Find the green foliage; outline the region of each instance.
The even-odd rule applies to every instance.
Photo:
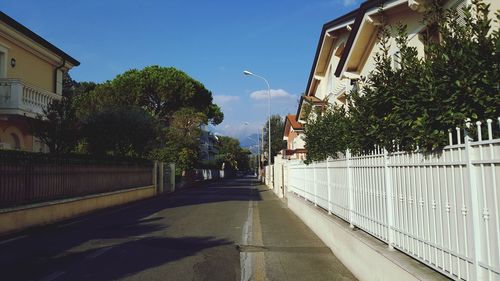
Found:
[[[272,115],[270,119],[271,123],[271,160],[275,156],[282,150],[286,148],[286,141],[283,140],[283,134],[285,123],[284,118],[278,115]],[[263,153],[267,153],[269,148],[268,143],[268,134],[264,138],[264,142]],[[267,134],[269,126],[269,119],[264,128]]]
[[[220,108],[213,101],[212,93],[205,88],[203,84],[195,80],[183,72],[172,67],[149,66],[141,70],[130,70],[109,81],[99,84],[91,82],[76,82],[67,73],[63,78],[63,95],[68,98],[63,100],[62,104],[56,103],[48,108],[47,118],[41,116],[36,128],[39,134],[52,150],[75,151],[100,155],[117,155],[144,156],[167,162],[175,162],[179,174],[186,170],[193,168],[198,161],[199,147],[200,125],[209,123],[218,124],[222,122],[224,116]],[[60,135],[67,132],[72,139]]]
[[[118,105],[126,106],[133,105],[141,107],[145,109],[154,117],[168,125],[174,113],[182,108],[191,108],[206,115],[208,121],[215,125],[221,123],[223,119],[223,114],[218,106],[213,103],[212,93],[205,88],[203,84],[195,80],[185,73],[173,67],[149,66],[141,70],[133,69],[117,76],[112,80],[99,85],[92,91],[81,97],[79,101],[81,105],[81,110],[97,110],[111,106]]]
[[[216,157],[220,168],[224,162],[224,168],[235,171],[238,170],[249,170],[249,158],[250,150],[241,148],[239,140],[230,137],[224,136],[218,136],[218,143],[219,153]]]
[[[305,139],[307,152],[307,158],[304,162],[309,165],[312,161],[319,161],[324,160],[328,157],[337,158],[339,152],[343,152],[348,148],[350,141],[350,130],[351,124],[344,107],[331,107],[322,114],[317,116],[315,121],[305,126]]]
[[[156,124],[153,118],[141,108],[113,107],[87,115],[82,122],[82,135],[87,146],[87,151],[92,154],[101,155],[107,154],[111,155],[132,156],[136,157],[143,156],[153,144],[157,133]]]
[[[348,149],[356,153],[366,152],[377,145],[386,149],[390,152],[398,148],[411,152],[418,148],[425,153],[440,151],[448,142],[448,130],[463,125],[467,118],[474,120],[496,119],[499,113],[500,103],[500,36],[499,23],[493,29],[489,17],[489,6],[478,0],[473,0],[473,5],[464,10],[465,15],[464,24],[459,18],[456,11],[444,11],[437,0],[423,19],[429,32],[421,37],[425,43],[425,58],[420,57],[416,48],[408,45],[406,26],[383,26],[379,34],[380,49],[375,58],[375,70],[361,82],[361,89],[351,92],[347,116],[342,108],[333,108],[306,126],[306,135],[308,154],[307,162],[324,159],[328,156],[333,156]],[[399,51],[395,66],[393,56],[389,53],[391,37],[395,39],[396,46]],[[500,15],[497,10],[497,22]]]
[[[207,119],[204,113],[199,112],[192,108],[182,108],[173,114],[168,128],[164,128],[163,133],[164,136],[159,139],[165,142],[149,154],[155,159],[167,162],[175,162],[178,173],[194,168],[199,156],[199,140],[201,133],[200,126],[206,123]]]
[[[43,143],[47,145],[51,153],[67,153],[72,151],[77,144],[79,136],[79,126],[75,115],[73,99],[65,97],[60,100],[55,100],[48,104],[41,115],[37,115],[35,119],[29,123],[33,135],[39,139]]]

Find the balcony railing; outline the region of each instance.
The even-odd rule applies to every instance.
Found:
[[[30,117],[34,117],[38,114],[42,114],[45,107],[52,101],[56,99],[61,100],[62,96],[36,87],[24,82],[19,79],[0,79],[0,114],[5,114],[24,115]]]

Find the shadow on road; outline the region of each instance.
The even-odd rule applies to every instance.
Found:
[[[168,226],[162,217],[149,217],[162,210],[176,207],[227,201],[261,201],[260,193],[250,185],[257,185],[254,178],[224,180],[193,188],[188,188],[164,195],[119,207],[112,208],[79,218],[52,225],[29,230],[7,238],[21,237],[15,241],[0,243],[0,266],[3,280],[36,280],[51,274],[69,269],[74,276],[69,279],[61,277],[62,280],[110,280],[131,275],[173,261],[191,256],[202,250],[209,248],[230,246],[235,249],[235,258],[239,257],[233,241],[208,237],[189,237],[175,238],[154,236],[160,231],[166,230]],[[105,268],[104,263],[99,263],[100,257],[106,257],[107,265],[111,260],[113,270]],[[85,268],[80,268],[81,264],[85,264]]]

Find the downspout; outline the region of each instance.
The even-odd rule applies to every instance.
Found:
[[[54,75],[53,80],[54,84],[53,85],[54,89],[53,87],[54,93],[58,94],[57,93],[57,74],[58,70],[60,70],[66,63],[66,62],[65,58],[62,58],[62,64],[56,67],[54,71]],[[61,94],[62,96],[62,91]]]

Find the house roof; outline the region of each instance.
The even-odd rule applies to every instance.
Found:
[[[303,128],[302,124],[298,123],[296,117],[296,115],[288,114],[287,117],[287,121],[290,122],[291,127],[295,130],[302,130]]]
[[[296,121],[300,117],[300,113],[302,106],[304,100],[309,102],[317,106],[325,106],[329,103],[327,101],[323,100],[320,99],[314,96],[301,96],[297,110],[296,116]]]
[[[6,14],[0,11],[0,20],[27,37],[59,56],[75,66],[80,65],[80,62],[52,44],[26,27],[15,20]]]
[[[356,16],[353,27],[347,41],[346,45],[342,54],[339,62],[335,71],[335,76],[339,77],[341,74],[347,60],[347,58],[351,50],[357,34],[360,28],[363,21],[364,16],[367,10],[374,8],[383,4],[389,0],[370,0],[361,4],[359,8],[356,11]]]
[[[320,37],[317,46],[316,52],[313,63],[311,69],[308,82],[305,93],[307,95],[309,91],[312,81],[317,63],[320,55],[323,39],[325,35],[327,30],[331,28],[349,21],[355,18],[357,14],[358,10],[357,9],[353,11],[352,11],[333,20],[323,25]]]
[[[379,6],[389,0],[368,0],[360,5],[360,7],[331,21],[324,24],[319,39],[317,46],[316,52],[310,73],[307,86],[305,91],[305,95],[308,95],[314,76],[315,69],[321,52],[322,43],[326,34],[326,31],[338,25],[344,24],[349,21],[354,20],[354,23],[338,65],[335,71],[335,76],[339,77],[346,62],[349,53],[351,49],[355,39],[357,33],[361,25],[363,17],[367,10],[375,7]]]
[[[327,102],[318,98],[315,96],[304,96],[304,99],[309,102],[313,103],[315,105],[322,105],[327,104]]]
[[[292,128],[295,129],[293,130],[299,131],[303,130],[303,125],[298,122],[297,121],[296,115],[288,114],[285,119],[285,125],[283,129],[283,137],[287,137],[291,127]]]

